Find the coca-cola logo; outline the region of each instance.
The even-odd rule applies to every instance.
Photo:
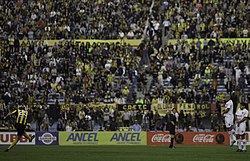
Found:
[[[156,134],[152,136],[151,141],[151,142],[156,143],[161,143],[170,142],[171,140],[171,136],[168,134]]]
[[[198,134],[193,137],[193,142],[201,142],[208,143],[206,142],[212,143],[214,140],[214,135],[208,134]]]

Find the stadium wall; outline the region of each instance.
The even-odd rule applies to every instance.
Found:
[[[112,132],[104,132],[82,131],[75,132],[28,132],[29,135],[36,135],[36,139],[30,142],[25,138],[23,136],[18,145],[43,145],[48,146],[52,145],[57,146],[57,145],[64,146],[69,145],[78,146],[101,145],[165,145],[169,145],[170,141],[170,134],[167,132],[131,132],[133,131],[125,132],[118,132],[120,131]],[[228,132],[182,132],[176,133],[175,140],[175,144],[180,145],[205,145],[203,146],[212,145],[229,145],[230,141]],[[17,136],[16,132],[0,132],[0,145],[10,145]],[[247,141],[247,145],[250,145],[250,132],[247,132],[246,135]]]

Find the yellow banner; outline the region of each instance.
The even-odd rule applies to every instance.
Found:
[[[185,115],[189,113],[192,115],[196,114],[194,113],[198,113],[202,116],[200,117],[204,117],[208,116],[208,112],[209,114],[211,110],[211,104],[202,104],[186,103],[178,103],[177,106],[177,110],[180,114],[181,109]]]
[[[76,40],[77,39],[73,40],[33,40],[33,42],[38,42],[46,44],[49,46],[52,46],[56,44],[63,44],[67,43],[72,42],[75,44],[77,43],[79,44],[83,43],[87,44],[85,43],[90,43],[91,46],[94,43],[99,44],[106,43],[113,44],[111,43],[117,44],[115,43],[125,44],[123,43],[129,44],[133,46],[138,46],[141,42],[143,40],[133,39],[124,39],[108,40],[99,40],[95,39],[91,40],[87,39],[80,39]],[[20,44],[25,43],[23,44],[27,44],[28,40],[20,40]]]
[[[220,38],[219,41],[221,43],[232,44],[230,45],[234,46],[238,43],[242,44],[243,43],[245,42],[247,46],[248,42],[249,44],[250,38]],[[170,39],[169,41],[168,39],[168,44],[176,44],[178,40],[181,42],[185,41],[190,44],[190,43],[194,41],[195,44],[198,40],[199,39]],[[200,39],[201,43],[202,43],[201,46],[203,46],[204,39]],[[215,43],[216,41],[216,39],[212,39]],[[210,39],[207,39],[208,42]]]
[[[191,113],[189,114],[193,115],[195,111],[195,104],[191,103],[190,104],[188,103],[178,103],[177,106],[177,110],[179,113],[182,109],[184,111],[182,112],[186,115],[187,113]]]
[[[70,42],[79,43],[77,44],[86,43],[90,43],[91,46],[94,43],[100,44],[103,43],[108,43],[110,44],[115,43],[125,44],[123,43],[129,44],[133,46],[137,46],[143,41],[139,39],[123,39],[107,40],[91,39],[93,40],[87,39],[75,39],[73,40],[31,40],[29,41],[44,43],[48,45],[48,46],[52,46],[56,44],[64,44]],[[233,46],[235,46],[238,42],[242,44],[242,43],[246,42],[247,45],[250,40],[250,38],[222,38],[218,40],[221,43],[225,43],[230,44]],[[192,42],[196,43],[199,40],[197,39],[196,39],[172,39],[168,40],[168,45],[169,43],[173,44],[177,43],[178,40],[181,42],[185,41],[190,44]],[[20,40],[20,44],[25,43],[23,44],[28,44],[26,43],[30,40]],[[204,39],[200,39],[201,43],[202,43],[201,46],[203,46],[203,43]],[[212,40],[216,42],[216,39],[212,39]],[[208,41],[211,39],[207,39]]]
[[[165,116],[168,109],[169,110],[173,110],[171,109],[176,108],[179,113],[182,109],[185,116],[187,113],[191,113],[189,114],[193,115],[197,112],[203,117],[207,116],[207,113],[205,113],[209,110],[210,112],[210,104],[196,104],[190,103],[192,104],[186,103],[180,103],[176,104],[153,104],[152,103],[151,108],[155,114],[156,110],[161,116]]]
[[[145,132],[82,132],[78,131],[80,132],[59,132],[59,145],[146,145],[147,141],[147,133]]]
[[[100,103],[89,103],[87,104],[65,104],[61,105],[61,110],[69,110],[71,106],[75,107],[77,111],[78,111],[85,107],[89,109],[91,108],[95,109],[99,108],[97,109],[103,109],[101,108],[108,107],[110,109],[114,109],[116,108],[116,104],[114,103],[110,104]]]
[[[152,103],[151,108],[155,114],[156,111],[158,111],[158,112],[161,116],[165,116],[168,109],[169,110],[171,111],[175,106],[175,104],[153,104]]]
[[[249,117],[250,119],[250,102],[248,105],[248,109],[247,110],[249,111],[248,115],[249,113]],[[249,139],[250,139],[250,138],[249,137]]]

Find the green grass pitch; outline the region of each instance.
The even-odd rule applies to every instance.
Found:
[[[170,149],[166,146],[18,146],[14,147],[11,151],[7,152],[3,152],[7,146],[0,146],[1,151],[0,154],[0,161],[250,161],[250,151],[246,152],[236,152],[237,148],[236,146],[231,148],[227,146],[177,146],[176,149]],[[250,150],[250,146],[246,147]]]

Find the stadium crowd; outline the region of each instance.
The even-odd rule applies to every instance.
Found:
[[[249,2],[246,0],[238,0],[234,1],[226,0],[209,0],[193,1],[177,0],[179,1],[171,0],[166,1],[164,0],[159,4],[161,9],[160,15],[156,11],[156,15],[166,30],[166,32],[170,31],[171,38],[177,38],[175,39],[184,38],[202,38],[209,37],[216,38],[220,37],[227,38],[245,37],[245,38],[249,37],[249,24],[250,18],[249,9]]]
[[[12,0],[10,1],[1,1],[0,15],[1,22],[0,35],[10,38],[18,37],[20,39],[27,39],[31,40],[38,39],[42,40],[53,39],[113,39],[124,38],[124,36],[131,39],[138,39],[142,38],[145,23],[151,2],[150,0],[102,0],[98,1],[84,0],[59,0],[55,1],[41,0],[25,0],[21,1],[17,0]]]
[[[246,90],[250,84],[250,42],[222,42],[221,38],[249,37],[249,12],[248,1],[220,1],[211,3],[210,1],[193,2],[185,1],[156,1],[150,15],[149,9],[152,1],[134,0],[119,0],[115,1],[103,0],[94,2],[86,0],[31,1],[0,1],[0,26],[1,48],[0,66],[1,72],[0,97],[1,103],[0,114],[1,118],[19,104],[26,104],[31,111],[30,122],[36,125],[36,130],[46,131],[54,124],[57,130],[116,130],[120,127],[130,127],[137,120],[144,130],[164,130],[164,118],[156,111],[136,111],[132,109],[123,112],[115,108],[109,108],[104,106],[100,108],[84,107],[79,110],[73,106],[67,110],[61,109],[61,104],[86,104],[96,102],[123,104],[198,103],[196,104],[223,102],[225,95],[236,90],[236,102],[250,103],[250,93]],[[114,43],[74,43],[71,39],[121,39],[125,38],[142,39],[147,18],[150,18],[145,40],[137,47],[122,42]],[[195,115],[179,113],[180,122],[179,129],[190,131],[190,127],[202,128],[201,118],[197,112]],[[211,113],[210,122],[213,130],[222,130],[220,114],[220,108],[215,113]],[[31,41],[35,40],[48,40],[50,39],[62,39],[59,43],[49,46],[43,41]],[[166,34],[168,38],[177,38],[176,42],[169,41],[168,45],[162,44],[162,39]],[[225,85],[226,92],[217,91],[218,85]],[[1,119],[2,126],[7,126],[11,123]],[[197,41],[188,42],[186,38],[197,38]],[[30,41],[24,42],[19,42],[23,39]],[[166,86],[165,82],[170,82]],[[138,92],[142,93],[138,97]]]

